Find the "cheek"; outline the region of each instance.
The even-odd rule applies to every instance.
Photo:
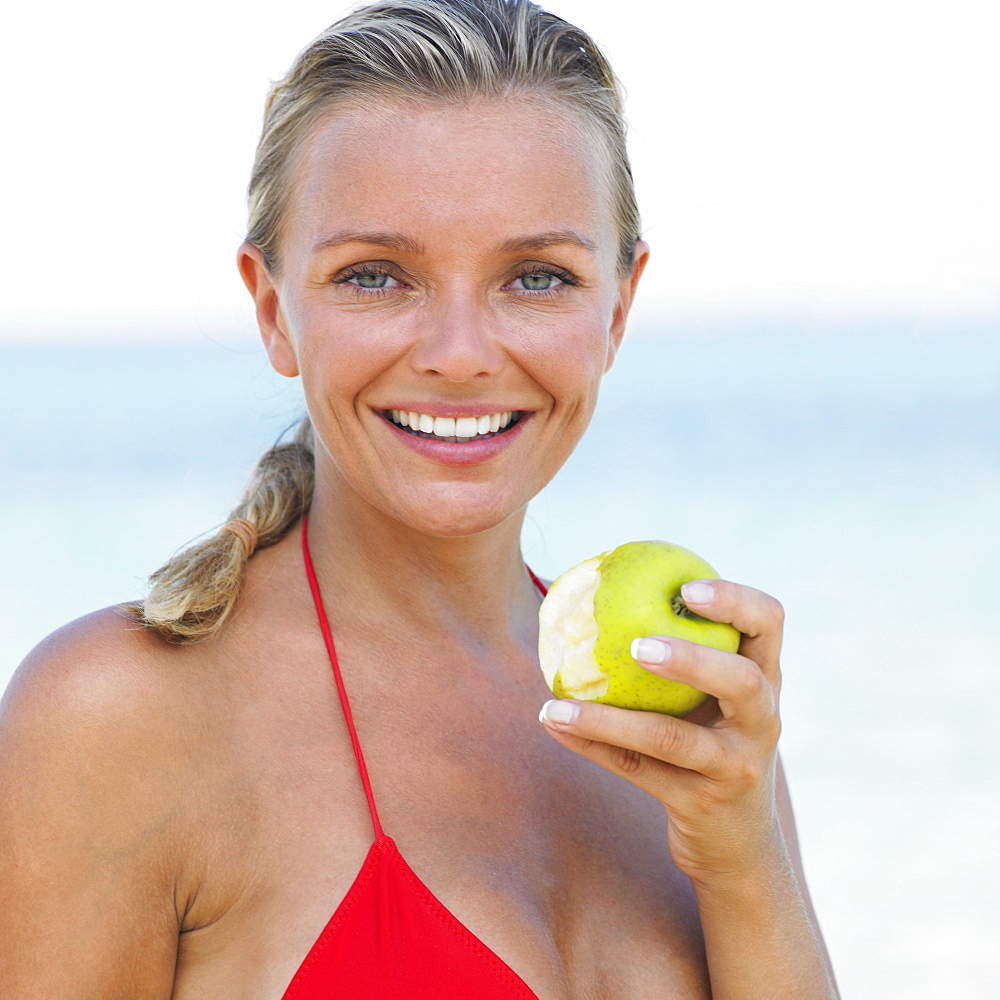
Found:
[[[524,339],[525,368],[530,356],[530,369],[536,381],[550,392],[558,403],[564,400],[571,403],[574,396],[594,396],[607,367],[611,341],[608,321],[601,310],[595,309],[563,317],[557,324],[529,331]]]
[[[313,309],[307,304],[300,311],[296,341],[303,374],[303,387],[306,394],[317,391],[329,394],[352,395],[366,386],[394,365],[405,352],[407,343],[405,332],[397,324],[380,322],[379,318],[359,313],[329,313],[318,305]]]

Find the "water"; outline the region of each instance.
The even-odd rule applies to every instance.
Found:
[[[995,998],[1000,982],[993,953],[1000,928],[1000,798],[997,794],[1000,617],[996,568],[1000,563],[1000,341],[994,329],[894,327],[872,321],[837,330],[802,323],[736,328],[687,326],[630,335],[610,376],[592,429],[566,468],[532,505],[524,534],[525,555],[539,574],[548,575],[628,539],[663,537],[704,554],[722,574],[776,594],[787,607],[783,745],[812,889],[846,998]],[[39,637],[80,613],[139,594],[144,576],[179,545],[222,521],[254,459],[300,412],[295,386],[270,372],[250,339],[229,335],[212,340],[86,346],[56,341],[0,342],[2,544],[8,568],[0,588],[0,684]]]

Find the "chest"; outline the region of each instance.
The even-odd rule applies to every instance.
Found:
[[[458,677],[446,697],[417,697],[417,687],[354,679],[351,703],[380,821],[420,880],[454,916],[520,974],[542,998],[647,997],[674,981],[677,996],[706,996],[700,936],[689,887],[668,859],[662,809],[645,795],[553,742],[534,718],[546,692],[530,682],[502,689]],[[205,847],[211,859],[201,896],[204,926],[183,936],[176,1000],[206,989],[263,1000],[276,1000],[356,877],[374,837],[369,808],[347,730],[335,701],[317,695],[290,718],[275,698],[272,713],[255,714],[256,732],[244,740],[237,775],[216,794],[205,825],[216,832]]]

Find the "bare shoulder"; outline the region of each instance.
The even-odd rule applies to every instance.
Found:
[[[33,770],[58,767],[71,769],[78,775],[93,764],[105,776],[110,766],[135,767],[137,751],[141,758],[177,735],[171,704],[180,694],[180,679],[171,665],[184,657],[128,615],[123,607],[101,610],[70,623],[41,642],[17,669],[0,706],[0,735],[6,755],[18,754],[20,764]]]
[[[205,697],[213,682],[205,650],[169,644],[129,615],[124,607],[113,607],[88,615],[61,628],[38,645],[18,668],[0,705],[0,781],[5,789],[30,796],[30,806],[17,815],[65,825],[85,822],[90,842],[104,850],[130,851],[138,842],[166,844],[167,816],[176,816],[182,802],[190,801],[193,773],[199,769],[208,717],[216,707]],[[156,838],[149,838],[152,829],[161,831]]]
[[[134,683],[155,673],[155,665],[165,660],[168,648],[131,616],[125,606],[116,606],[92,613],[69,623],[47,637],[32,650],[14,674],[3,703],[7,711],[34,713],[44,707],[46,713],[64,708],[74,711],[97,706],[95,701],[110,697],[111,703],[138,691]]]
[[[128,995],[138,998],[170,996],[179,921],[173,848],[177,838],[177,785],[184,767],[183,732],[174,721],[179,679],[171,677],[172,650],[119,609],[107,609],[71,623],[42,642],[19,667],[0,705],[0,871],[11,902],[0,913],[0,933],[11,960],[4,964],[0,994],[44,997],[74,995]],[[38,948],[39,940],[59,940],[58,957]]]

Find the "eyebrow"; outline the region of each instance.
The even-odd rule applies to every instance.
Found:
[[[360,243],[384,247],[406,253],[416,255],[423,252],[423,245],[415,240],[402,234],[387,232],[362,232],[350,230],[342,230],[315,244],[312,250],[313,254],[343,245],[353,243]]]
[[[313,254],[351,243],[360,243],[383,247],[414,255],[422,254],[424,247],[420,242],[402,234],[387,232],[342,230],[315,244],[313,248]],[[595,241],[572,230],[560,230],[522,237],[516,237],[500,244],[500,252],[511,253],[543,249],[553,246],[566,245],[576,245],[596,256],[599,248]]]
[[[520,251],[544,249],[552,246],[567,245],[576,245],[596,255],[599,249],[597,243],[589,238],[572,230],[559,230],[540,234],[512,239],[501,244],[500,251],[512,253]]]

